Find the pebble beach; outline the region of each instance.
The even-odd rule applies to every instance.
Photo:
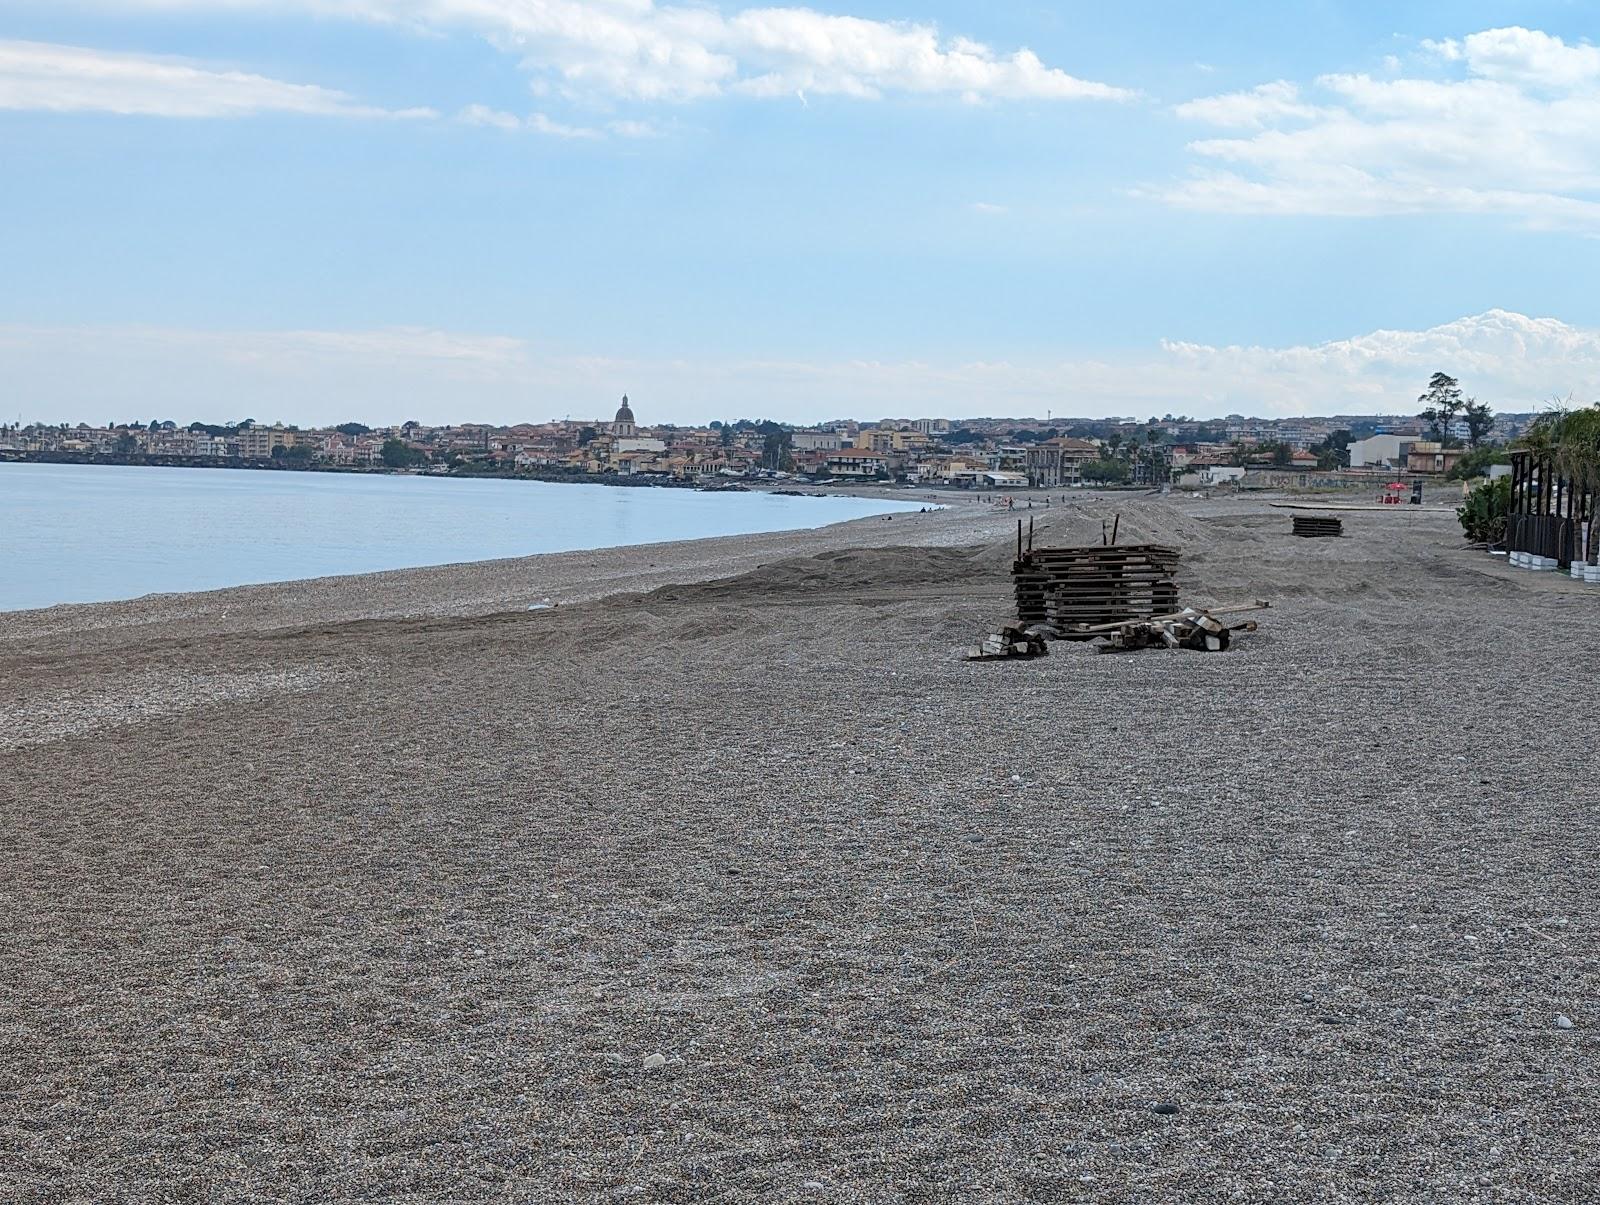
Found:
[[[1467,545],[1448,507],[1347,513],[1343,539],[1298,539],[1268,500],[1083,494],[1060,506],[1010,513],[975,503],[799,531],[0,614],[0,1198],[27,1202],[172,1200],[1586,1202],[1600,1179],[1592,1110],[1600,1088],[1600,820],[1592,652],[1600,638],[1600,588],[1522,571]],[[1226,654],[1157,650],[1110,656],[1058,641],[1040,661],[971,664],[962,654],[1012,613],[1009,575],[1019,512],[1044,543],[1092,543],[1115,514],[1122,540],[1178,546],[1185,603],[1272,602]]]

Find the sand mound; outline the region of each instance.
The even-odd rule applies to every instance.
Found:
[[[842,597],[863,591],[896,591],[994,579],[993,547],[892,547],[832,550],[811,556],[782,560],[739,575],[709,582],[666,586],[642,596],[642,604],[767,600],[793,602],[797,595],[815,594]]]

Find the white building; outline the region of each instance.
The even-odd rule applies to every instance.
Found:
[[[838,451],[842,445],[842,440],[839,432],[824,430],[796,430],[791,433],[792,448],[797,451]]]
[[[1415,437],[1379,434],[1351,443],[1348,448],[1351,468],[1376,467],[1405,467],[1407,451],[1415,441]]]

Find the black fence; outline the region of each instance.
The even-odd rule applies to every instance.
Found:
[[[1594,522],[1596,498],[1559,473],[1552,460],[1526,451],[1512,452],[1512,500],[1507,522],[1505,549],[1552,558],[1564,566],[1591,559],[1599,533]],[[1582,547],[1586,528],[1589,532],[1589,548]]]

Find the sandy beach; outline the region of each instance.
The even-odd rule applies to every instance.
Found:
[[[1119,513],[1123,543],[1155,538],[1182,548],[1184,601],[1273,603],[1231,652],[1107,655],[1060,642],[1039,662],[975,665],[960,654],[1008,615],[1016,516],[975,503],[798,533],[542,557],[0,615],[0,1197],[10,1200],[1047,1201],[1592,1201],[1600,1167],[1593,1125],[1600,1015],[1600,815],[1591,652],[1600,636],[1600,591],[1470,551],[1447,507],[1348,513],[1342,540],[1298,540],[1266,500],[1084,495],[1033,516],[1046,543],[1098,542],[1102,519]]]

